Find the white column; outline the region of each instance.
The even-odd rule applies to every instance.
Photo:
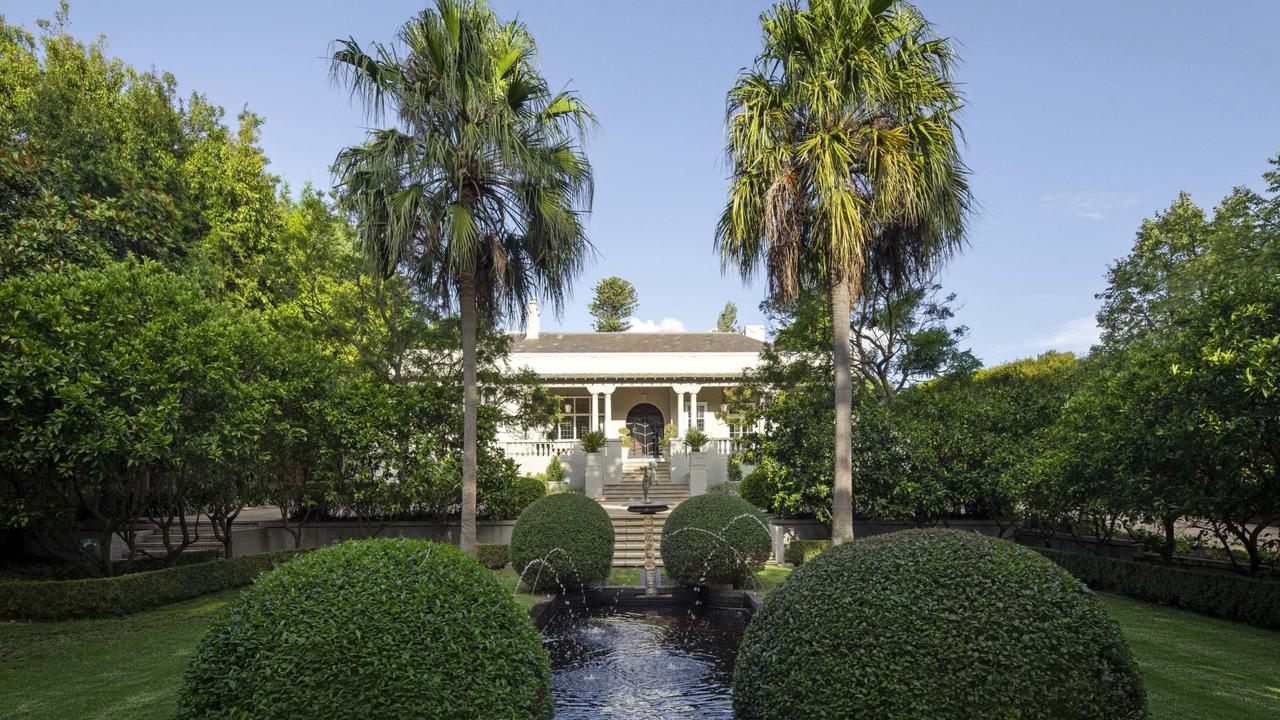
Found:
[[[616,385],[601,385],[587,385],[586,389],[591,395],[591,428],[603,430],[608,433],[612,416],[611,394],[616,390]],[[598,396],[604,394],[604,421],[601,425],[598,420],[600,407]]]
[[[682,390],[677,390],[678,405],[677,406],[677,432],[678,436],[683,437],[686,433],[688,425],[687,426],[686,406],[685,402],[686,392]]]
[[[700,386],[695,385],[691,387],[689,407],[688,411],[689,415],[688,424],[689,428],[696,428],[697,408],[697,395],[700,389]]]
[[[692,415],[689,401],[696,402],[696,396],[702,386],[695,384],[672,385],[679,398],[677,415],[679,436],[683,437],[692,425]],[[689,395],[689,400],[686,400],[686,395]]]

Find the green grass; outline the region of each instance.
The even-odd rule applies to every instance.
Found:
[[[121,618],[50,623],[0,623],[0,718],[70,720],[79,718],[143,720],[170,716],[186,662],[213,617],[239,591],[231,591]],[[1125,631],[1138,659],[1150,692],[1153,720],[1212,717],[1219,720],[1275,718],[1280,712],[1280,633],[1105,595],[1103,601]],[[789,572],[784,568],[766,568],[759,577],[766,592],[779,584]],[[609,584],[639,585],[639,569],[615,569]],[[509,568],[494,573],[504,587],[514,590],[519,577]],[[542,597],[516,592],[516,602],[528,609]]]
[[[173,711],[182,674],[190,655],[212,619],[239,591],[230,591],[120,618],[49,623],[0,623],[0,716],[7,718],[70,720],[79,718],[143,720],[167,718]]]
[[[1140,665],[1140,670],[1148,688],[1153,720],[1184,720],[1188,718],[1213,718],[1217,720],[1239,720],[1280,717],[1280,633],[1114,596],[1102,595],[1102,599],[1112,617],[1121,625]]]

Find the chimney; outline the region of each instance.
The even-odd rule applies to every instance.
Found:
[[[525,338],[530,340],[539,338],[540,333],[540,313],[536,298],[531,298],[526,308]]]
[[[760,324],[755,325],[746,325],[743,329],[743,334],[748,337],[762,342],[766,341],[766,335],[765,326]]]

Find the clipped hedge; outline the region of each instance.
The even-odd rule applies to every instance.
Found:
[[[523,476],[514,481],[512,489],[514,512],[512,516],[516,517],[526,508],[538,499],[547,495],[548,488],[545,480],[537,477]]]
[[[477,560],[485,567],[490,569],[497,570],[504,568],[508,563],[510,559],[509,546],[505,544],[479,544],[477,547]]]
[[[764,469],[759,467],[743,477],[739,484],[739,493],[742,498],[756,507],[766,511],[770,510],[773,503],[773,488],[769,478]]]
[[[538,499],[522,511],[513,528],[510,549],[511,561],[516,572],[523,573],[526,585],[533,591],[550,591],[569,587],[601,583],[607,579],[612,563],[614,540],[614,528],[607,511],[597,502],[579,493],[558,493]]]
[[[1039,552],[1067,570],[1079,580],[1095,590],[1111,592],[1142,600],[1169,605],[1196,612],[1220,617],[1264,628],[1280,630],[1280,581],[1262,580],[1209,571],[1188,569],[1038,548]]]
[[[763,514],[755,507],[740,497],[724,494],[704,494],[683,501],[672,510],[664,525],[661,538],[661,552],[665,573],[681,584],[690,586],[743,583],[768,560],[773,545]]]
[[[411,539],[378,539],[346,542],[320,549],[262,575],[215,623],[196,650],[184,677],[175,718],[312,718],[549,718],[552,712],[549,660],[535,626],[491,573],[454,546]]]
[[[801,540],[797,539],[790,542],[783,553],[785,562],[797,567],[812,559],[826,550],[832,545],[830,540]]]
[[[1026,547],[973,533],[945,530],[910,530],[845,542],[830,549],[794,571],[767,599],[748,625],[736,659],[733,682],[734,715],[739,719],[865,716],[883,718],[1066,720],[1136,720],[1147,718],[1145,690],[1121,630],[1090,591],[1061,568]]]
[[[303,551],[286,550],[236,558],[212,560],[160,570],[136,573],[108,578],[56,581],[17,581],[0,583],[0,619],[19,619],[49,621],[124,615],[229,589],[249,585],[259,574],[291,559]]]

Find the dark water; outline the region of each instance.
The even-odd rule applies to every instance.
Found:
[[[729,616],[695,617],[687,609],[597,610],[585,614],[557,616],[542,629],[551,659],[557,720],[584,718],[733,718],[730,691],[733,664],[746,619]]]

